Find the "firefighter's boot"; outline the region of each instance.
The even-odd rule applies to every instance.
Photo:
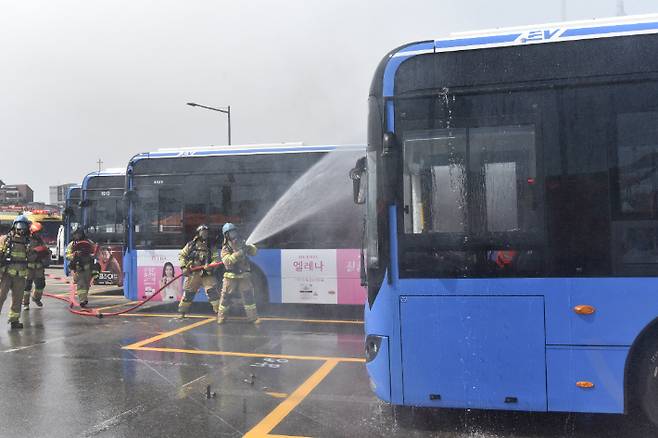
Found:
[[[246,319],[247,322],[256,324],[260,322],[258,318],[256,306],[257,305],[253,304],[251,305],[245,305],[244,307],[245,311]]]
[[[225,323],[226,321],[226,314],[228,310],[228,308],[224,306],[218,305],[217,319],[217,323],[221,325]]]

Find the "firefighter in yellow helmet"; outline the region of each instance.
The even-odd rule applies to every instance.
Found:
[[[72,233],[72,240],[67,246],[65,256],[69,263],[70,270],[74,272],[73,280],[76,286],[76,291],[78,300],[81,307],[86,307],[88,303],[88,296],[95,269],[95,261],[94,259],[97,247],[92,241],[87,239],[82,228],[78,226]]]
[[[192,271],[192,268],[199,267],[206,267],[212,263],[219,262],[218,249],[212,246],[209,240],[209,229],[207,225],[200,225],[196,230],[196,234],[193,240],[186,244],[179,254],[179,261],[185,277],[183,288],[183,296],[179,303],[178,310],[182,319],[188,313],[195,296],[202,285],[214,312],[218,312],[219,301],[218,282],[213,273],[213,268],[208,268]]]
[[[23,325],[20,321],[21,305],[26,279],[28,275],[27,260],[27,255],[29,240],[29,221],[25,216],[21,215],[14,220],[11,231],[0,238],[0,310],[4,303],[10,290],[12,297],[11,308],[9,312],[9,322],[12,329],[22,329]]]
[[[36,305],[42,308],[43,304],[41,300],[45,286],[45,268],[44,261],[50,258],[51,252],[44,242],[39,233],[42,231],[42,225],[38,222],[33,222],[30,227],[30,234],[27,255],[27,262],[28,274],[24,291],[23,300],[23,304],[24,310],[29,310],[30,296]],[[34,292],[31,291],[34,283]]]
[[[224,264],[225,270],[218,314],[218,323],[223,324],[226,319],[226,314],[228,311],[228,300],[230,295],[239,295],[243,302],[245,313],[248,321],[254,323],[258,322],[258,317],[254,294],[254,288],[251,278],[251,264],[248,257],[256,254],[257,250],[256,246],[245,243],[241,238],[235,225],[231,223],[226,223],[222,229],[224,237],[221,253],[221,259]]]

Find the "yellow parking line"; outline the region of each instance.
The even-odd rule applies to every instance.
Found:
[[[128,301],[130,302],[126,302],[108,306],[98,308],[94,308],[94,310],[99,311],[101,311],[115,308],[128,305],[133,305],[137,303],[138,302]]]
[[[345,324],[362,324],[365,323],[361,320],[333,320],[311,319],[300,319],[290,318],[268,317],[258,317],[262,321],[281,321],[294,322],[317,323]]]
[[[206,324],[215,321],[216,323],[216,318],[215,317],[211,318],[208,318],[171,331],[163,333],[158,335],[130,345],[122,347],[122,349],[133,350],[144,349],[143,345],[147,345],[158,341],[184,332]]]
[[[282,399],[287,397],[289,395],[285,393],[271,392],[265,392],[266,394],[272,396],[270,397],[278,398]]]
[[[274,321],[293,322],[316,323],[348,324],[363,324],[363,321],[351,320],[332,320],[310,319],[280,318],[276,317],[259,317],[259,321]],[[139,313],[130,313],[123,316],[134,316],[157,317],[169,318],[176,317],[177,314],[140,313]],[[186,314],[186,318],[197,318],[201,319],[210,317],[206,314]],[[230,321],[235,321],[246,320],[246,318],[241,318],[231,318]]]
[[[266,358],[297,360],[320,361],[330,361],[334,360],[340,362],[366,363],[364,358],[346,357],[318,356],[307,356],[279,354],[234,352],[207,350],[196,350],[161,347],[150,347],[142,346],[173,335],[168,332],[153,340],[148,342],[139,343],[123,348],[144,351],[151,351],[175,353],[181,353],[201,355],[226,356],[239,357]],[[198,325],[204,324],[209,321],[201,321]]]
[[[252,429],[243,436],[249,438],[262,437],[267,435],[291,413],[324,379],[335,367],[340,362],[337,360],[328,360],[288,397],[288,398],[281,403]]]
[[[121,315],[123,316],[144,317],[152,317],[173,318],[177,317],[180,315],[175,313],[167,314],[143,313],[129,313]],[[184,319],[206,319],[210,317],[206,314],[207,315],[186,314]]]

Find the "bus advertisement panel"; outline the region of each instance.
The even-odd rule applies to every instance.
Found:
[[[351,174],[355,182],[355,196],[366,192],[365,270],[368,292],[365,314],[367,368],[374,391],[382,399],[400,405],[484,409],[621,413],[636,403],[658,424],[658,385],[655,362],[658,340],[658,201],[658,58],[645,56],[658,50],[658,15],[482,32],[411,44],[393,51],[382,61],[372,83],[369,101],[368,151]]]
[[[100,272],[94,284],[123,286],[123,274],[122,269],[124,242],[124,225],[123,198],[125,182],[125,169],[117,169],[108,169],[88,174],[83,181],[81,193],[81,211],[83,227],[88,237],[98,245],[97,260],[100,266]]]
[[[252,261],[267,279],[267,300],[271,303],[324,304],[343,304],[362,305],[365,301],[365,289],[361,286],[359,274],[360,264],[360,254],[358,249],[261,249],[257,255],[252,257]],[[170,279],[181,272],[178,257],[179,250],[171,249],[137,251],[137,283],[136,287],[137,299],[147,299]],[[152,301],[178,301],[182,296],[182,278],[156,297]]]
[[[178,253],[185,243],[193,238],[196,227],[203,223],[210,225],[212,236],[221,244],[220,228],[228,221],[240,226],[244,235],[248,236],[258,223],[293,183],[311,167],[329,153],[349,154],[349,162],[363,153],[364,147],[265,145],[263,146],[170,150],[138,155],[129,164],[129,197],[131,201],[128,217],[130,239],[124,260],[125,279],[124,292],[129,299],[142,299],[157,290],[167,277],[180,272]],[[304,217],[258,243],[259,253],[251,259],[257,303],[362,304],[365,300],[365,289],[360,285],[359,272],[360,241],[359,228],[362,223],[362,209],[351,202],[351,195],[347,186],[342,200],[336,209],[341,214],[317,214]],[[177,283],[155,300],[175,300],[182,294],[182,287]],[[349,165],[335,171],[336,184],[340,184],[349,170]],[[197,294],[197,300],[206,300],[204,294]]]

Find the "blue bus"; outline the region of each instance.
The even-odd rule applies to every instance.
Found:
[[[367,370],[377,397],[396,405],[507,410],[622,413],[638,404],[653,422],[658,422],[658,62],[658,15],[496,30],[410,44],[390,52],[380,63],[370,88],[367,153],[353,171],[356,201],[366,203],[365,275],[368,295],[365,317]]]
[[[81,198],[81,187],[78,185],[74,185],[67,190],[65,202],[65,207],[63,213],[63,233],[58,238],[58,256],[63,260],[65,275],[70,275],[70,272],[68,268],[68,262],[65,257],[65,251],[68,244],[70,242],[72,230],[81,225],[81,210],[80,206]]]
[[[112,168],[89,173],[83,180],[81,190],[81,220],[83,228],[90,239],[99,245],[98,249],[97,258],[100,268],[99,276],[93,281],[97,284],[123,286],[123,276],[121,267],[124,249],[124,227],[123,196],[125,191],[126,177],[126,168]]]
[[[327,171],[334,187],[321,187],[321,197],[333,192],[337,196],[331,212],[323,211],[307,215],[303,210],[312,209],[314,205],[301,205],[297,214],[301,219],[273,233],[266,234],[258,243],[259,252],[252,260],[257,304],[332,304],[361,306],[365,301],[365,289],[360,282],[359,248],[363,216],[362,208],[353,204],[346,177],[355,158],[364,153],[365,146],[305,146],[297,144],[225,146],[172,149],[165,149],[137,155],[130,160],[127,170],[127,242],[123,265],[124,275],[124,295],[130,299],[143,299],[155,293],[168,278],[180,272],[178,252],[193,237],[199,224],[209,224],[212,236],[219,240],[221,228],[226,221],[238,224],[245,239],[296,180],[328,154],[339,154],[338,164]],[[154,301],[175,302],[182,296],[182,281],[170,284]],[[206,300],[205,294],[197,294],[197,300]]]

